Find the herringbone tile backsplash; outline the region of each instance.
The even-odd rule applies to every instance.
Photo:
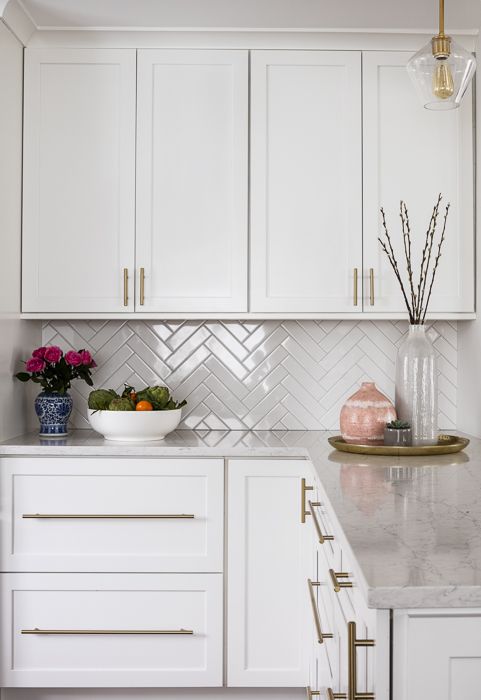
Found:
[[[43,343],[91,350],[98,364],[94,377],[95,386],[120,390],[126,382],[139,388],[147,384],[166,384],[178,400],[186,398],[188,402],[181,427],[195,429],[215,429],[300,430],[337,429],[340,409],[346,398],[355,391],[363,380],[373,380],[384,393],[393,398],[396,349],[407,330],[407,322],[333,321],[177,321],[162,322],[136,321],[53,321],[43,324]],[[457,324],[450,322],[437,322],[429,329],[439,357],[439,425],[444,429],[456,427],[457,371]],[[74,400],[73,425],[79,428],[88,428],[86,398],[90,390],[84,382],[76,381],[72,389]]]

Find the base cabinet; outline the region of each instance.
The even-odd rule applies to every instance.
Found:
[[[394,610],[393,621],[394,634],[393,639],[394,662],[393,673],[393,700],[424,700],[429,697],[438,700],[478,700],[480,696],[481,680],[481,609],[459,609],[419,610]]]
[[[305,596],[306,558],[305,526],[301,523],[300,488],[308,463],[301,460],[250,460],[229,460],[228,473],[228,521],[227,646],[228,650],[227,681],[229,686],[305,687],[308,672],[305,639],[307,601]]]
[[[2,588],[1,665],[2,685],[8,687],[160,687],[222,686],[222,574],[4,574]]]

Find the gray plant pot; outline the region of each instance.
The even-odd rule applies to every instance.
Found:
[[[385,427],[384,432],[384,444],[388,446],[411,446],[412,442],[412,433],[411,428],[404,428],[398,429]]]

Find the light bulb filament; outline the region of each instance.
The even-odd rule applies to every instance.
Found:
[[[445,61],[441,61],[434,71],[433,78],[433,94],[440,99],[448,99],[454,94],[454,82],[450,67]]]

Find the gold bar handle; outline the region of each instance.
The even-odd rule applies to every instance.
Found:
[[[319,541],[320,544],[324,544],[325,541],[330,541],[334,540],[334,535],[327,535],[323,534],[321,529],[320,524],[314,510],[314,507],[319,507],[320,503],[308,501],[310,512]]]
[[[374,269],[370,268],[369,274],[370,284],[370,306],[374,306],[375,302],[374,281]]]
[[[348,623],[348,700],[375,700],[375,694],[367,692],[357,692],[357,666],[356,649],[359,647],[373,647],[376,642],[372,639],[357,639],[356,634],[356,623],[352,621]]]
[[[21,634],[26,635],[194,635],[193,630],[182,629],[174,630],[123,630],[101,629],[84,629],[80,630],[72,629],[41,629],[35,628],[33,629],[25,629],[21,630]]]
[[[140,305],[144,305],[145,301],[145,270],[142,266],[140,269]]]
[[[302,477],[301,482],[301,522],[303,525],[306,521],[306,516],[311,514],[306,509],[306,491],[313,491],[313,486],[306,486],[306,479]]]
[[[314,691],[309,687],[311,686],[307,686],[306,691],[307,699],[310,700],[314,697],[320,696],[320,691]]]
[[[318,582],[314,582],[310,579],[308,579],[308,586],[310,598],[318,640],[318,643],[321,644],[324,642],[324,639],[333,639],[333,633],[323,633],[322,631],[320,618],[318,609],[315,597],[314,588],[315,586],[319,586],[321,584]]]
[[[38,513],[34,514],[23,514],[22,519],[191,519],[195,518],[195,514],[45,514]]]
[[[343,693],[334,693],[332,689],[328,687],[326,690],[327,700],[346,700],[347,698],[347,694]]]
[[[353,292],[353,305],[356,306],[358,305],[358,267],[354,268],[354,280],[353,285],[354,283]]]
[[[352,581],[340,581],[339,579],[349,578],[351,574],[344,572],[336,572],[335,573],[333,569],[329,569],[329,573],[332,581],[334,590],[336,593],[340,592],[341,588],[352,588],[353,586]]]
[[[124,307],[128,307],[128,268],[124,268],[123,271],[123,303]]]

